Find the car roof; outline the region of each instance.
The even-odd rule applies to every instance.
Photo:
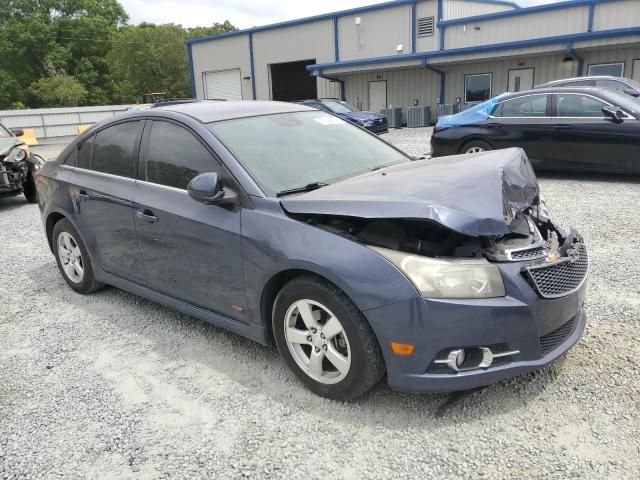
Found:
[[[198,101],[191,103],[185,103],[169,105],[164,105],[153,109],[157,111],[167,111],[185,114],[194,118],[203,123],[208,123],[226,120],[265,115],[310,111],[316,111],[316,110],[297,103],[293,103],[266,101]]]
[[[603,76],[584,76],[580,77],[576,77],[555,80],[548,82],[544,83],[537,87],[538,88],[546,86],[550,86],[564,83],[569,82],[596,80],[611,80],[625,82],[625,77]]]
[[[595,94],[599,96],[607,96],[608,89],[597,87],[578,86],[574,87],[558,87],[550,86],[548,87],[536,87],[535,89],[518,92],[511,92],[504,95],[499,99],[502,100],[528,95],[538,95],[546,93],[555,93],[559,94],[574,93],[584,93]]]

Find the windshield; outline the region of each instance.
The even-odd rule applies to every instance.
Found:
[[[358,111],[353,107],[346,102],[332,101],[325,101],[327,100],[321,102],[333,112],[338,114],[343,113],[348,113]]]
[[[0,138],[8,138],[12,137],[12,135],[4,126],[0,125]]]
[[[360,128],[324,112],[310,111],[243,118],[207,124],[221,142],[232,152],[259,185],[270,195],[316,182],[329,183],[378,168],[409,161],[402,153]]]

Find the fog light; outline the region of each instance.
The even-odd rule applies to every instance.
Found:
[[[446,358],[441,358],[434,361],[435,364],[445,364],[450,369],[455,372],[461,372],[479,369],[488,369],[493,363],[494,359],[499,358],[516,355],[520,353],[518,350],[495,353],[489,348],[483,347],[474,347],[472,348],[458,348],[450,350]]]

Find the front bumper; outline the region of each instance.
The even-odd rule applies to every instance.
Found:
[[[378,337],[386,361],[388,384],[392,389],[425,392],[457,391],[483,386],[526,373],[551,363],[572,347],[582,335],[586,324],[586,316],[583,306],[586,293],[586,281],[578,290],[562,298],[546,299],[539,297],[520,272],[523,266],[522,262],[500,265],[508,296],[502,298],[475,300],[434,300],[419,298],[364,312]],[[445,368],[434,372],[434,361],[445,351],[456,348],[488,347],[502,344],[506,350],[520,352],[489,367],[456,373]],[[405,357],[393,355],[389,342],[410,343],[416,345],[413,354]],[[570,326],[549,350],[546,340],[567,325]]]

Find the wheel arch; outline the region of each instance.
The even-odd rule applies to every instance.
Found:
[[[57,211],[55,211],[48,214],[46,218],[45,225],[46,234],[48,243],[51,251],[53,254],[53,231],[57,223],[61,220],[66,219],[68,220],[68,217]]]
[[[470,143],[476,141],[480,141],[485,143],[489,145],[492,149],[496,149],[495,148],[491,141],[481,135],[477,134],[473,134],[461,140],[456,151],[460,154],[464,153],[464,147]]]

